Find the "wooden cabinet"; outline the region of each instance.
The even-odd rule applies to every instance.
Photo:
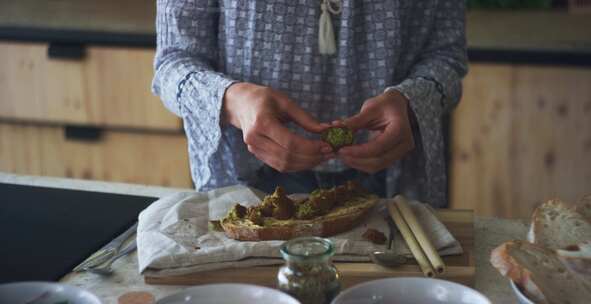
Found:
[[[66,177],[168,186],[191,188],[191,181],[188,166],[186,138],[183,134],[173,134],[146,132],[113,131],[109,130],[102,131],[97,139],[90,140],[83,138],[67,138],[64,126],[43,126],[8,123],[0,123],[0,171],[5,171],[23,174]]]
[[[152,63],[155,50],[99,47],[85,47],[85,56],[79,59],[54,59],[48,57],[48,44],[0,43],[0,118],[23,120],[116,127],[169,130],[179,130],[181,126],[180,120],[165,110],[158,98],[152,95],[150,90],[153,73]]]
[[[150,93],[150,83],[153,75],[152,64],[154,49],[137,49],[98,47],[90,46],[85,49],[85,56],[78,59],[60,59],[48,58],[48,44],[0,42],[0,170],[15,173],[67,177],[182,187],[191,187],[191,182],[186,139],[182,131],[181,120],[166,110],[158,98]],[[65,137],[66,130],[71,130],[70,126],[95,128],[101,135],[93,140]]]
[[[522,66],[490,64],[474,64],[464,82],[464,97],[453,115],[452,134],[451,191],[452,207],[476,209],[477,214],[510,217],[529,217],[534,207],[546,200],[556,197],[569,201],[574,201],[586,193],[591,193],[591,85],[591,68]]]

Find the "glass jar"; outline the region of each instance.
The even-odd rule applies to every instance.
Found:
[[[330,259],[334,253],[334,246],[330,240],[317,237],[302,237],[293,239],[284,243],[281,248],[280,251],[286,263],[278,272],[278,288],[283,291],[295,297],[303,304],[328,304],[339,292],[341,287],[339,279],[340,275],[332,263]]]

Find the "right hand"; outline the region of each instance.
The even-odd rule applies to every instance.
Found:
[[[306,130],[313,133],[320,133],[330,125],[320,123],[292,101],[285,95],[268,87],[245,82],[232,84],[226,91],[223,103],[224,121],[242,130],[243,134],[243,139],[248,148],[257,158],[280,172],[291,172],[311,169],[324,161],[334,157],[331,147],[323,141],[307,139],[292,132],[283,123],[290,121],[294,122]]]

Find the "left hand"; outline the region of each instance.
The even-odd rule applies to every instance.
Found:
[[[399,91],[391,90],[378,96],[369,99],[365,101],[359,113],[340,122],[353,130],[367,129],[373,131],[368,142],[341,148],[338,152],[338,157],[348,166],[367,173],[375,173],[388,167],[414,149],[414,141],[408,113],[408,101]],[[339,124],[339,122],[333,122],[333,124]]]

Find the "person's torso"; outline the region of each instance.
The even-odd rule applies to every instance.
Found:
[[[336,38],[336,55],[320,55],[318,49],[318,35],[321,0],[275,0],[271,1],[221,0],[218,38],[220,49],[220,69],[235,79],[265,85],[284,92],[303,108],[321,121],[330,121],[355,114],[366,99],[378,95],[387,87],[398,83],[404,79],[415,62],[420,59],[421,50],[427,40],[433,22],[437,1],[387,0],[342,0],[342,13],[331,16]]]
[[[439,0],[342,0],[342,13],[331,16],[334,27],[337,52],[333,55],[319,55],[318,37],[321,0],[208,0],[219,4],[218,49],[219,53],[217,70],[239,81],[246,81],[268,86],[287,94],[291,99],[320,121],[327,122],[356,114],[365,100],[382,93],[386,87],[397,84],[406,78],[412,67],[419,60],[433,27],[435,12]],[[242,140],[241,130],[231,127],[224,127],[221,145],[209,166],[217,164],[215,178],[206,182],[205,189],[251,179],[263,163],[248,152]],[[345,168],[340,162],[332,161],[315,170],[326,171],[340,171]],[[292,126],[292,130],[306,136],[314,136]],[[190,146],[191,153],[198,153],[199,146]],[[195,184],[201,184],[198,176]]]

